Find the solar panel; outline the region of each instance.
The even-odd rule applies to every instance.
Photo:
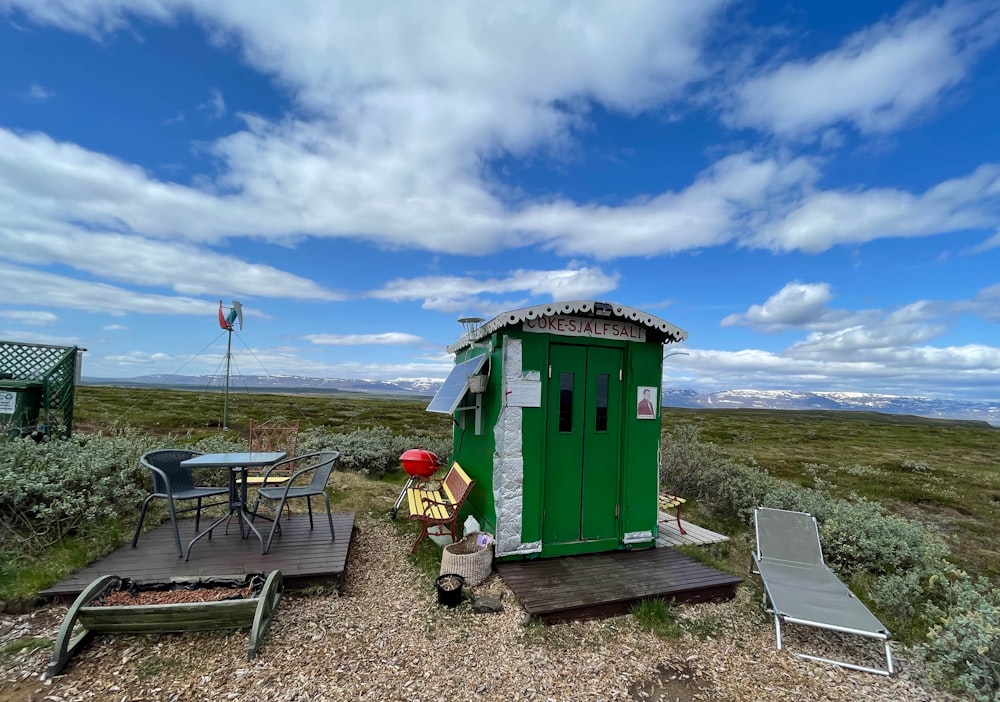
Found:
[[[425,411],[453,414],[468,389],[469,378],[481,369],[489,354],[483,354],[456,364],[443,384],[427,407]]]

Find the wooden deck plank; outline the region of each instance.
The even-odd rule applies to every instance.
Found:
[[[706,566],[668,547],[637,551],[621,551],[546,559],[498,563],[497,571],[519,599],[527,612],[545,621],[598,617],[624,613],[641,600],[654,597],[685,602],[693,602],[732,597],[736,586],[742,579]]]
[[[298,514],[282,519],[282,533],[276,536],[268,555],[260,555],[260,543],[254,535],[242,540],[237,527],[231,526],[229,535],[218,529],[210,539],[205,537],[193,545],[189,562],[177,556],[171,525],[166,521],[141,536],[135,549],[129,543],[41,592],[42,597],[62,599],[75,597],[95,579],[104,575],[116,575],[137,580],[160,580],[177,577],[233,575],[281,570],[287,589],[321,582],[342,585],[354,529],[355,513],[333,513],[336,540],[332,542],[325,514],[314,516],[315,529],[310,529],[308,515]],[[182,545],[186,548],[188,542],[196,533],[193,519],[179,520]],[[269,522],[257,522],[266,540]]]
[[[656,541],[657,547],[689,545],[704,545],[729,541],[729,537],[709,530],[681,519],[681,524],[687,534],[682,534],[678,528],[676,519],[673,515],[660,511],[658,518],[658,535]]]

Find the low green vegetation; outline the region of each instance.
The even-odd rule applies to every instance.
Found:
[[[662,638],[677,638],[681,636],[682,630],[677,617],[676,610],[661,599],[654,598],[643,600],[631,608],[631,613],[642,630],[648,631]]]
[[[956,559],[936,527],[887,511],[882,505],[859,496],[837,497],[822,481],[806,487],[777,477],[762,469],[752,457],[736,457],[713,443],[701,441],[697,427],[683,424],[663,435],[661,478],[674,490],[697,499],[701,510],[734,517],[748,529],[756,506],[809,512],[817,519],[826,562],[871,605],[897,638],[911,644],[924,663],[928,677],[942,687],[988,702],[1000,691],[1000,591],[985,577],[972,575],[955,563]]]
[[[745,575],[751,541],[752,508],[759,505],[805,510],[817,516],[828,562],[923,661],[931,679],[972,699],[990,700],[1000,692],[1000,594],[996,541],[1000,501],[1000,430],[979,423],[938,421],[864,413],[664,409],[660,473],[667,487],[689,498],[688,514],[704,525],[733,536],[728,546],[698,552],[698,558]],[[148,478],[138,465],[139,455],[154,448],[181,446],[207,451],[245,450],[249,419],[297,419],[300,423],[299,453],[330,448],[342,451],[341,470],[333,479],[351,487],[332,490],[339,509],[384,514],[408,477],[398,467],[401,452],[421,444],[447,462],[451,447],[451,418],[425,412],[426,398],[377,397],[344,393],[230,393],[226,429],[221,428],[222,396],[218,391],[78,386],[73,439],[65,441],[0,440],[0,600],[31,601],[39,590],[130,540]],[[642,602],[633,612],[639,626],[667,637],[689,627],[660,601]],[[436,576],[440,552],[426,541],[413,559],[420,571]],[[698,624],[707,637],[722,624],[709,619]],[[399,531],[415,535],[414,524],[397,520]]]
[[[704,410],[664,408],[664,429],[672,431],[687,427],[697,428],[700,440],[718,447],[734,458],[754,462],[763,472],[804,487],[819,487],[835,496],[847,498],[856,495],[879,503],[891,512],[935,526],[947,541],[953,557],[972,572],[985,575],[1000,585],[1000,550],[997,545],[997,525],[1000,521],[1000,429],[980,422],[930,419],[864,412],[751,410]]]

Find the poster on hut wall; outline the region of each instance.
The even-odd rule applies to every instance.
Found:
[[[542,385],[540,371],[527,371],[518,378],[509,379],[505,395],[506,405],[510,407],[541,407]]]
[[[0,414],[13,414],[16,403],[18,393],[9,391],[0,391]]]
[[[657,417],[656,408],[658,404],[657,388],[652,386],[639,386],[637,393],[637,419],[654,419]]]

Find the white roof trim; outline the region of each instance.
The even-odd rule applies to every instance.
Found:
[[[581,314],[588,316],[594,316],[595,307],[607,306],[611,310],[609,317],[635,322],[647,328],[659,331],[665,334],[671,342],[679,342],[687,339],[687,332],[664,320],[634,308],[619,304],[593,301],[578,300],[538,305],[506,312],[500,314],[446,348],[448,352],[455,353],[502,328],[518,324],[526,320],[563,315]]]

